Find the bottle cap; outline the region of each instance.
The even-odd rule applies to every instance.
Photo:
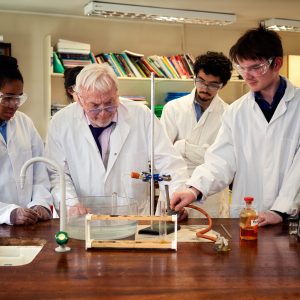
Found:
[[[249,202],[251,202],[255,199],[252,197],[244,197],[244,201],[248,203]]]

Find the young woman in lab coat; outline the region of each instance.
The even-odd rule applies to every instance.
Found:
[[[221,128],[215,142],[208,150],[205,157],[205,163],[197,168],[188,182],[190,188],[180,193],[176,193],[171,200],[171,207],[178,210],[195,200],[196,196],[207,196],[221,190],[234,179],[232,195],[231,216],[237,218],[243,205],[244,196],[253,196],[255,206],[259,213],[259,226],[280,223],[290,213],[295,199],[299,199],[300,175],[300,123],[298,122],[300,114],[300,89],[293,86],[289,80],[279,75],[283,59],[283,51],[280,38],[276,32],[266,30],[263,26],[247,31],[230,50],[230,56],[234,62],[236,69],[243,77],[251,91],[229,106],[223,115]]]
[[[16,110],[27,100],[27,95],[23,93],[23,79],[18,67],[16,58],[0,55],[0,164],[1,168],[0,185],[0,223],[12,225],[18,224],[33,224],[39,221],[48,220],[51,216],[49,203],[53,201],[49,190],[50,185],[46,168],[40,164],[36,164],[28,169],[24,189],[21,189],[19,177],[22,166],[30,158],[43,155],[43,143],[32,122],[26,115]]]
[[[92,64],[83,68],[76,78],[76,87],[77,101],[69,105],[55,114],[50,123],[46,147],[47,157],[55,160],[64,168],[66,179],[67,205],[78,205],[82,197],[97,196],[108,196],[115,192],[120,196],[127,196],[138,201],[138,215],[149,214],[149,183],[130,178],[131,171],[145,172],[149,170],[151,131],[151,113],[148,107],[122,98],[118,96],[118,80],[112,68],[107,64]],[[155,119],[154,152],[154,163],[157,174],[164,175],[171,175],[170,188],[171,193],[184,184],[188,177],[186,165],[169,140],[156,117]],[[50,169],[52,189],[57,209],[59,202],[59,177],[55,170]],[[164,185],[162,181],[160,187],[164,193]],[[103,132],[96,136],[95,132],[99,130]],[[82,209],[78,209],[79,214]]]
[[[214,141],[221,125],[221,116],[228,105],[219,97],[218,91],[226,85],[231,76],[232,67],[232,63],[226,56],[221,53],[215,52],[208,52],[197,57],[194,65],[195,83],[195,87],[190,94],[170,102],[165,105],[161,117],[161,121],[168,135],[175,147],[180,153],[187,164],[189,175],[191,176],[195,168],[204,162],[204,156],[207,149]],[[198,204],[213,217],[229,217],[229,189],[225,188],[224,190],[216,194],[210,196],[204,203]],[[189,213],[190,217],[202,216],[192,209]]]

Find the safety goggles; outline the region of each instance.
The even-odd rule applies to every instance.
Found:
[[[210,91],[216,91],[220,89],[223,85],[224,84],[212,83],[206,83],[205,80],[204,80],[200,78],[197,77],[194,79],[195,85],[198,88],[205,88]]]
[[[27,95],[25,94],[19,95],[9,94],[5,94],[1,92],[0,93],[0,104],[5,107],[12,107],[10,106],[16,107],[14,106],[20,107],[27,99]]]
[[[237,64],[233,64],[234,66],[234,67],[241,76],[244,76],[245,74],[246,73],[252,76],[258,77],[264,75],[268,70],[274,59],[273,57],[271,58],[269,58],[266,62],[259,64],[254,65],[249,67],[241,67],[241,66]]]

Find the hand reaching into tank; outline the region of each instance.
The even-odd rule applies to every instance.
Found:
[[[38,221],[39,217],[37,212],[32,209],[28,208],[24,208],[20,207],[13,210],[10,215],[10,220],[11,224],[16,225],[29,225],[34,224]]]
[[[41,221],[45,221],[51,219],[51,212],[46,208],[40,205],[37,205],[32,207],[32,210],[36,212],[38,216],[38,220]]]
[[[258,213],[258,226],[261,227],[266,225],[277,224],[282,222],[283,220],[281,216],[275,212],[268,210],[270,211],[265,211]]]

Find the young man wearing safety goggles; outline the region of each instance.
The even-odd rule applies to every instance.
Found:
[[[248,93],[232,104],[223,114],[221,127],[215,142],[206,152],[205,163],[197,168],[187,183],[190,188],[180,193],[176,193],[171,200],[171,207],[178,210],[190,203],[200,196],[205,197],[222,189],[233,180],[231,212],[231,217],[238,217],[245,196],[253,196],[255,206],[258,211],[258,226],[281,223],[288,214],[292,212],[294,205],[299,205],[300,177],[300,126],[298,121],[300,113],[300,89],[293,86],[289,80],[279,75],[279,71],[282,65],[283,51],[279,35],[275,32],[267,30],[262,25],[257,28],[247,31],[230,50],[230,56],[234,63],[237,70],[243,77],[250,89]]]

